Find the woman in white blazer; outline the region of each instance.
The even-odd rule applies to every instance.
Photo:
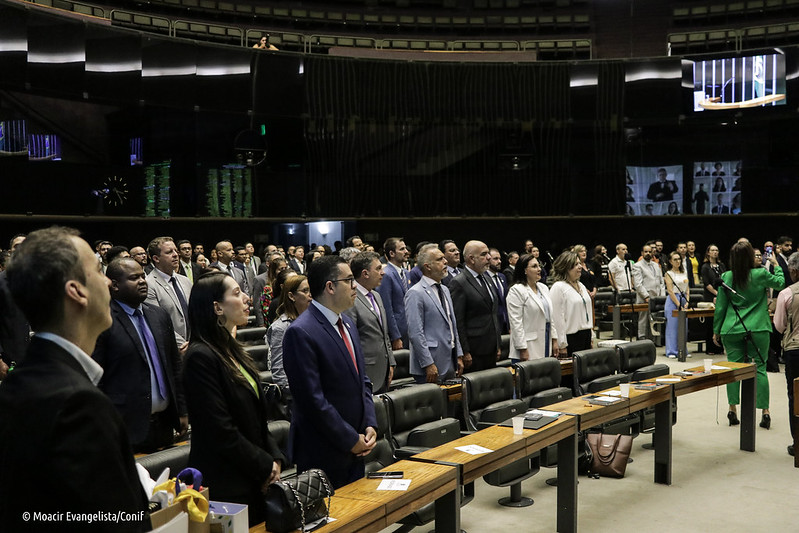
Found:
[[[538,259],[527,253],[519,259],[514,270],[513,284],[509,290],[506,299],[511,340],[509,357],[515,362],[558,355],[557,332],[552,321],[552,304],[547,286],[539,281],[541,277],[541,266]]]

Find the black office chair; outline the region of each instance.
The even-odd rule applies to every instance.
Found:
[[[608,311],[608,306],[615,304],[615,293],[611,287],[603,287],[598,289],[594,299],[595,319],[600,331],[613,331],[613,326],[612,315]]]
[[[366,473],[373,472],[384,468],[392,464],[396,461],[391,444],[391,433],[387,403],[382,395],[373,396],[377,425],[376,431],[377,437],[376,446],[364,457]]]
[[[177,474],[188,466],[191,443],[188,444],[176,446],[162,450],[137,458],[136,462],[143,466],[149,472],[152,479],[156,479],[166,467],[170,467],[170,478],[175,477]]]
[[[654,343],[648,340],[642,340],[617,346],[620,359],[621,372],[627,374],[632,382],[655,378],[661,376],[670,374],[670,367],[663,363],[656,363],[656,349]],[[640,420],[640,432],[649,433],[654,429],[655,415],[655,407],[649,407],[639,412]],[[676,423],[676,399],[674,399],[672,414],[672,424]]]
[[[666,320],[665,315],[665,308],[666,296],[658,296],[656,297],[650,297],[649,304],[650,315],[654,332],[654,342],[657,347],[661,347],[664,346],[665,340],[665,324]]]
[[[638,336],[637,335],[638,314],[633,312],[622,312],[620,316],[620,325],[626,333],[623,330],[621,337],[624,338],[626,337],[631,339]],[[626,291],[619,291],[615,293],[615,305],[635,305],[637,298],[637,292],[628,290]]]
[[[410,374],[410,353],[408,349],[401,349],[393,352],[396,361],[396,365],[389,390],[393,390],[415,384],[415,380]]]
[[[270,350],[268,345],[264,344],[259,344],[257,345],[245,345],[244,348],[247,353],[251,356],[260,371],[265,371],[270,369]]]
[[[500,343],[500,358],[497,362],[497,366],[509,368],[512,363],[509,357],[510,347],[510,335],[506,334],[501,336]]]
[[[265,344],[266,327],[249,327],[236,330],[237,332],[236,339],[241,343],[247,345],[261,345]]]
[[[514,398],[515,392],[513,376],[507,368],[494,368],[463,375],[463,396],[464,420],[469,431],[474,431],[494,425],[525,413],[527,406],[523,400]],[[537,473],[540,469],[538,453],[532,456],[521,459],[484,476],[484,480],[491,485],[501,487],[510,487],[510,496],[497,500],[501,505],[512,507],[525,507],[533,504],[533,500],[521,496],[521,482]]]
[[[288,448],[290,429],[290,422],[286,420],[271,420],[267,423],[270,434],[275,440],[278,446],[283,453],[285,457],[290,457]],[[286,464],[281,470],[281,476],[288,476],[294,474],[296,471],[296,466],[293,464]]]
[[[592,393],[615,387],[622,383],[629,383],[629,376],[619,373],[620,362],[618,352],[613,348],[598,348],[575,352],[573,360],[573,391],[575,396],[581,396],[585,394]],[[636,414],[624,416],[601,425],[601,429],[604,433],[613,434],[630,434],[637,437],[640,418]]]

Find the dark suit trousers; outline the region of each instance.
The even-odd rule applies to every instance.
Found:
[[[148,434],[142,442],[131,444],[135,453],[152,453],[160,449],[174,444],[174,440],[173,429],[168,410],[151,415]]]
[[[495,352],[488,354],[479,354],[471,353],[472,359],[472,363],[470,367],[463,372],[473,372],[488,369],[495,368],[497,360]]]
[[[799,350],[789,350],[782,353],[785,360],[785,373],[787,382],[788,392],[789,419],[791,434],[795,440],[799,436],[799,421],[793,413],[794,396],[793,391],[793,380],[799,376]]]

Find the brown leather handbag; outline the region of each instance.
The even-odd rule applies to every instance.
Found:
[[[602,433],[588,433],[586,438],[593,454],[590,472],[605,477],[623,478],[625,473],[632,445],[633,438],[629,435],[606,435]]]

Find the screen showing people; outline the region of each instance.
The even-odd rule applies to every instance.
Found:
[[[741,57],[733,57],[693,62],[694,102],[694,111],[732,109],[785,104],[786,84],[786,67],[785,58],[781,53]]]
[[[691,200],[693,214],[741,214],[741,161],[711,161],[709,162],[694,162],[693,188]]]
[[[683,165],[670,165],[668,166],[644,167],[627,166],[626,171],[626,214],[632,216],[675,215],[681,214],[683,202]]]

